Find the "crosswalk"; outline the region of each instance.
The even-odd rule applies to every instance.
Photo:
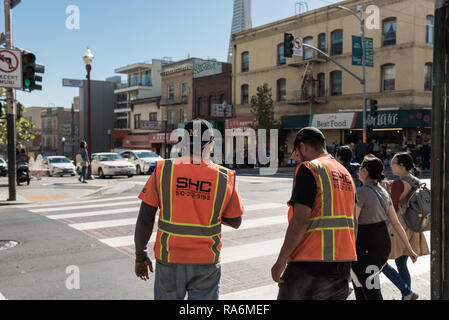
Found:
[[[245,211],[241,227],[237,230],[227,226],[222,227],[222,241],[223,245],[221,261],[224,275],[229,269],[229,274],[222,277],[221,292],[224,295],[255,287],[273,283],[268,271],[277,257],[287,227],[286,204],[279,202],[253,203],[244,199]],[[63,223],[74,229],[84,233],[134,259],[134,231],[141,201],[135,196],[118,197],[54,204],[30,205],[23,208],[29,211]],[[244,279],[236,283],[230,273],[241,273],[245,270],[252,270]],[[156,236],[157,221],[148,245],[148,251],[151,257]],[[269,261],[265,263],[255,263],[259,261]]]
[[[270,270],[276,259],[283,242],[287,224],[287,207],[285,203],[275,202],[255,203],[255,201],[244,200],[245,210],[241,227],[237,230],[224,225],[222,231],[222,241],[223,245],[221,260],[222,266],[221,299],[251,299],[255,296],[267,299],[276,299],[277,285],[272,282]],[[135,196],[123,196],[119,197],[53,204],[30,205],[23,208],[29,211],[63,223],[74,229],[84,233],[104,244],[134,259],[134,231],[141,201]],[[416,274],[425,274],[429,269],[430,261],[427,256],[419,259],[416,264],[410,266],[410,271]],[[148,251],[151,257],[156,236],[157,221],[148,245]],[[430,245],[430,235],[426,233],[427,240]],[[381,282],[388,281],[382,274]]]

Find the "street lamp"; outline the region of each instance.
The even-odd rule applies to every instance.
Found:
[[[66,140],[65,137],[63,137],[61,138],[62,146],[62,154],[64,157],[65,153],[64,146]]]
[[[366,70],[365,39],[365,20],[363,14],[363,7],[360,5],[357,6],[357,10],[360,14],[359,16],[355,11],[343,6],[339,5],[335,7],[338,9],[344,10],[350,13],[356,17],[360,21],[361,25],[361,35],[362,57],[362,69],[363,74],[362,78],[363,90],[363,143],[367,143],[367,130],[366,115],[367,111],[366,86]]]
[[[83,56],[83,60],[86,66],[87,76],[86,75],[87,81],[87,150],[90,158],[91,154],[92,143],[91,134],[91,101],[90,86],[91,88],[90,81],[90,76],[91,66],[93,62],[94,56],[90,50],[91,49],[87,49]],[[88,168],[87,176],[86,178],[90,180],[92,179],[91,170],[91,166],[89,163]]]

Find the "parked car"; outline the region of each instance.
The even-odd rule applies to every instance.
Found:
[[[149,173],[153,171],[156,166],[156,162],[164,159],[150,150],[127,150],[120,153],[123,158],[127,159],[136,166],[136,174]]]
[[[131,178],[136,172],[136,166],[132,163],[128,161],[118,154],[116,153],[96,153],[92,155],[91,168],[93,176],[94,175],[100,176],[100,178],[104,178],[107,176],[114,176],[125,175]]]
[[[67,157],[63,156],[49,156],[43,158],[43,169],[47,171],[47,173],[50,177],[54,175],[65,176],[63,175],[68,175],[74,176],[75,174],[75,167],[73,164]]]
[[[8,167],[6,161],[2,158],[0,156],[0,175],[4,177],[6,177],[8,173]]]

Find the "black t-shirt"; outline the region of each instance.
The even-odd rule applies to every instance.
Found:
[[[296,175],[296,184],[293,188],[290,203],[293,207],[294,203],[299,203],[306,206],[312,208],[314,203],[317,191],[317,186],[315,178],[313,174],[305,165],[301,165]]]

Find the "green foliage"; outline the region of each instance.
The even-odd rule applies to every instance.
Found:
[[[258,125],[256,129],[280,129],[280,123],[274,120],[274,103],[272,97],[272,92],[266,83],[256,88],[258,89],[256,95],[252,96],[250,104],[251,106],[251,112],[258,120]]]
[[[17,135],[16,137],[17,141],[24,142],[33,140],[35,137],[31,132],[35,125],[22,117],[21,119],[16,119],[16,129]],[[6,108],[3,102],[2,103],[2,115],[0,119],[0,147],[7,144],[7,131]],[[5,95],[3,88],[0,92],[0,96],[2,99]],[[23,114],[27,111],[22,105],[22,112]]]

